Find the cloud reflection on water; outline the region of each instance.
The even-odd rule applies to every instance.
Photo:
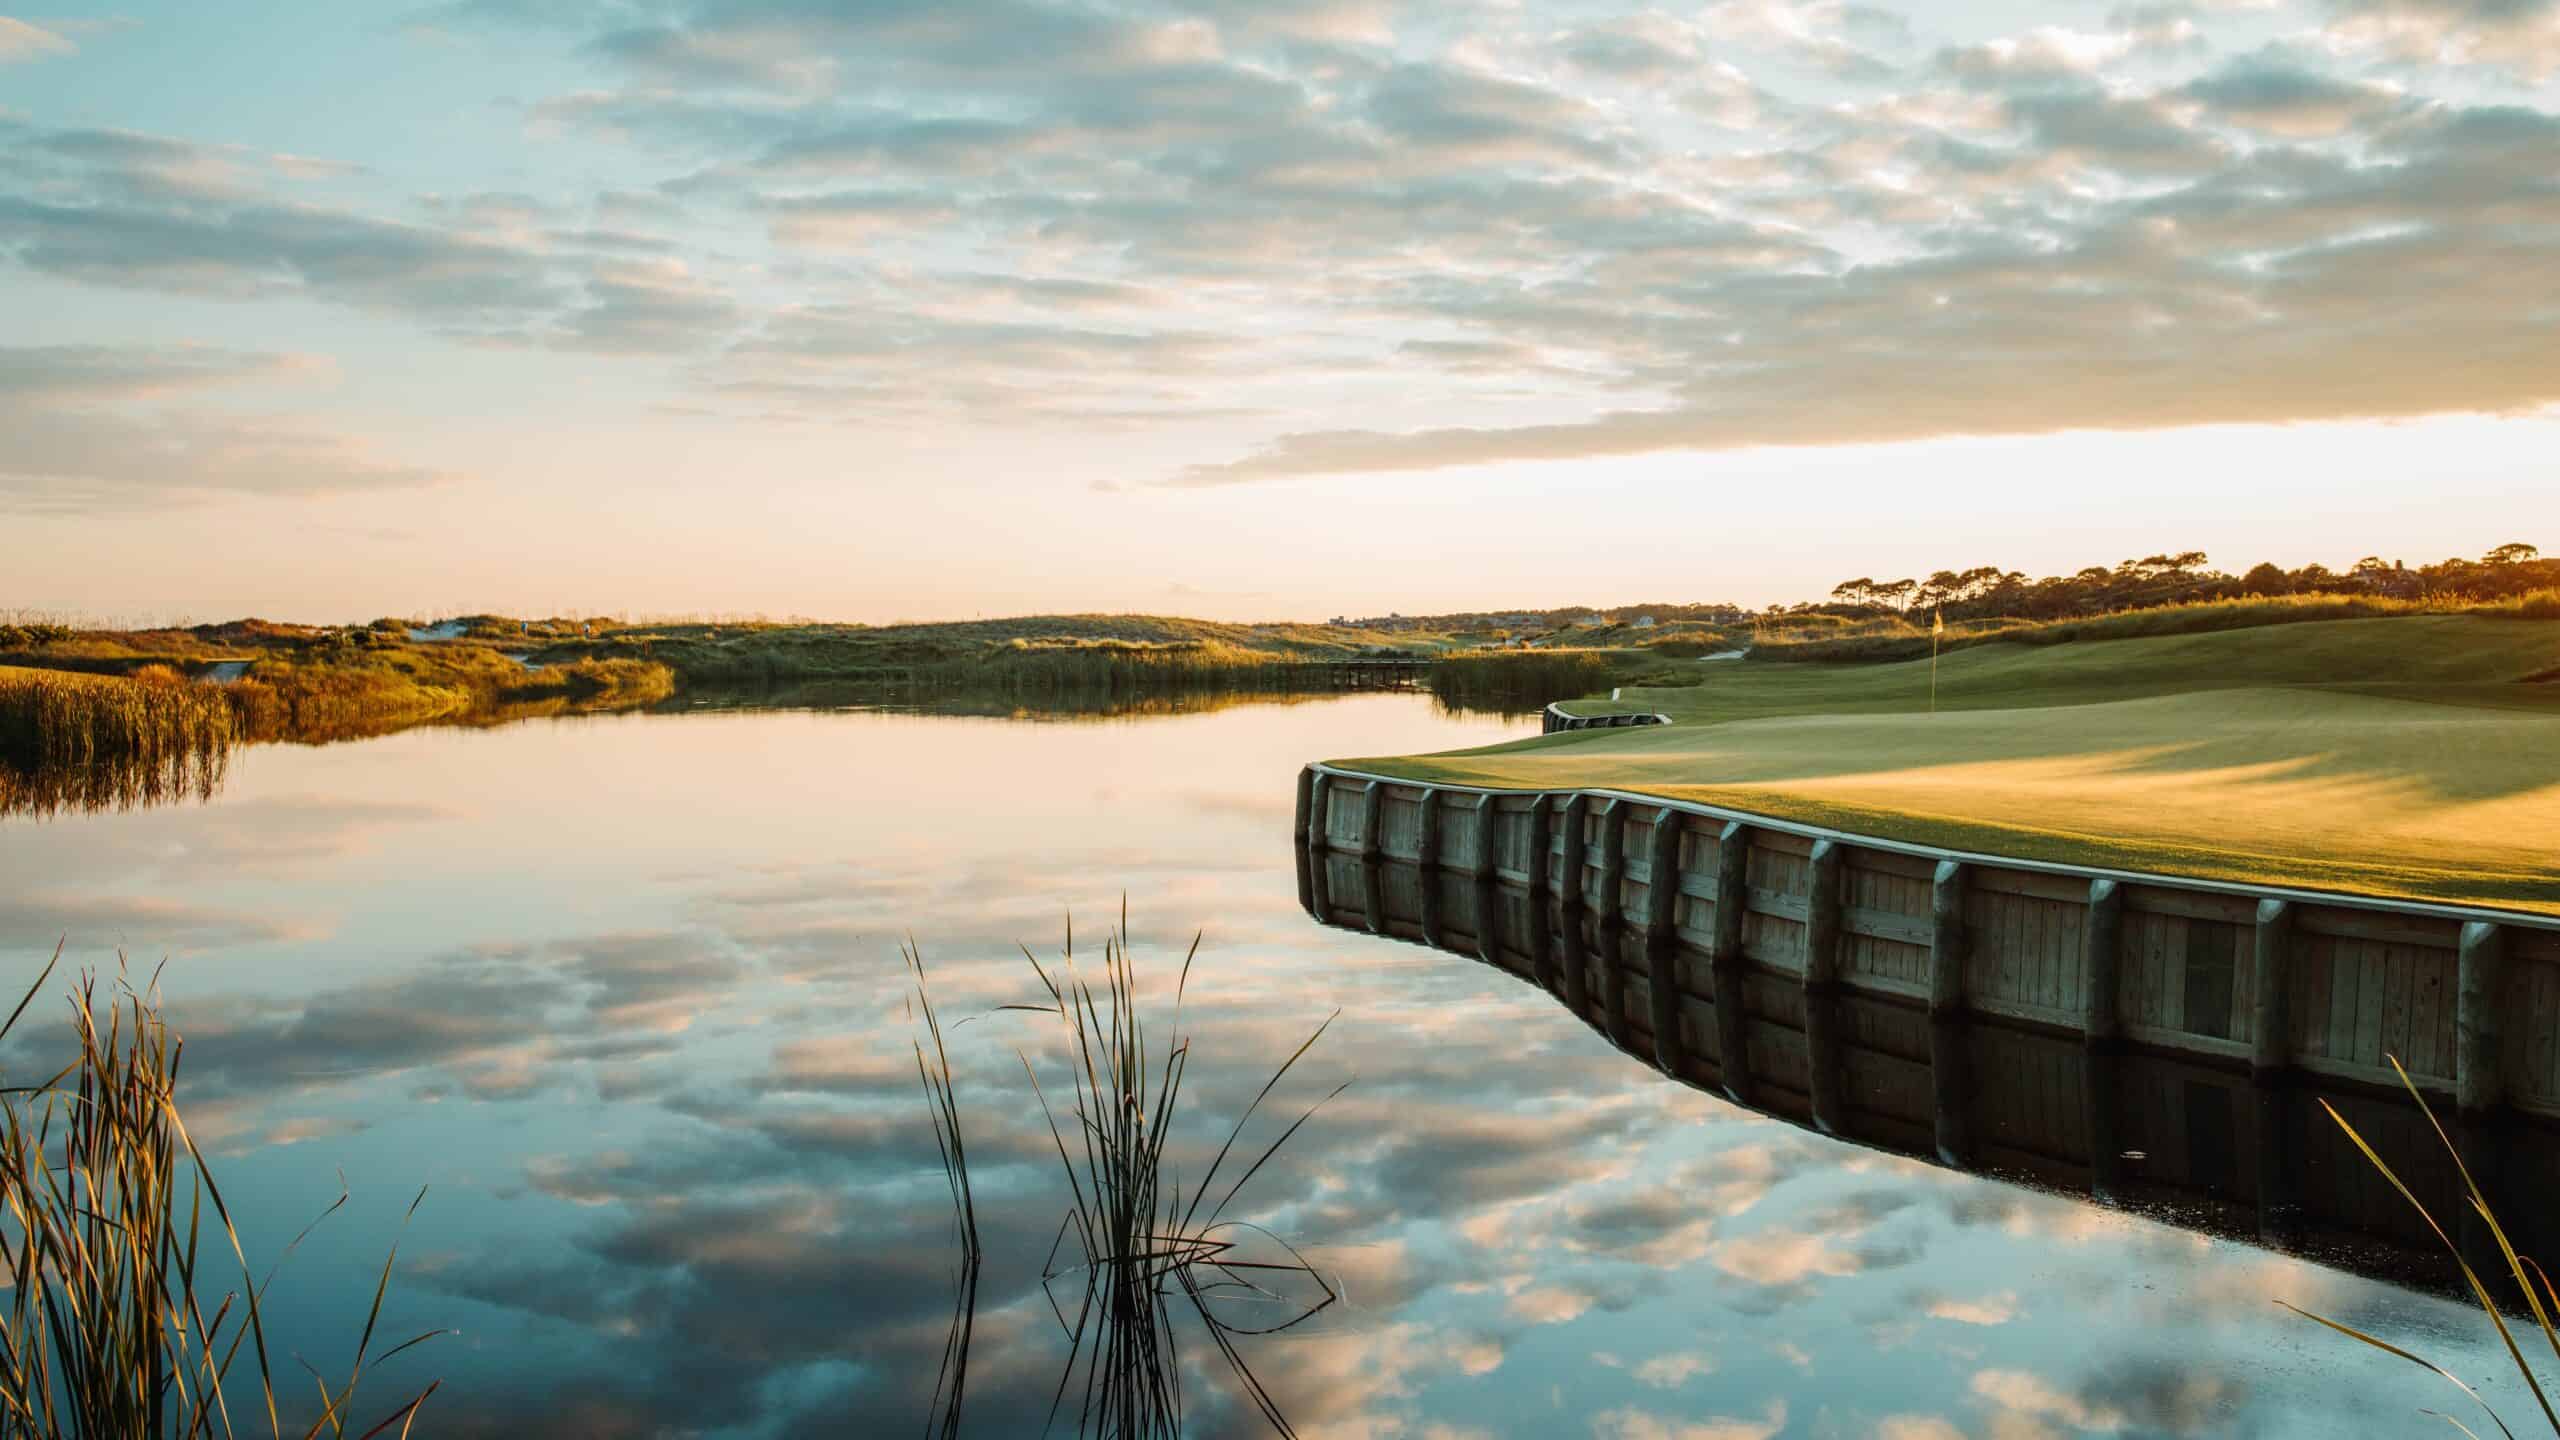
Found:
[[[949,1314],[948,1204],[913,1072],[897,941],[918,937],[952,1036],[988,1251],[969,1410],[974,1434],[1035,1432],[1064,1354],[1036,1282],[1064,1197],[1016,1052],[1054,1063],[1055,1021],[987,1011],[1037,993],[1015,941],[1053,952],[1069,914],[1096,940],[1125,892],[1160,992],[1194,929],[1208,932],[1185,1015],[1196,1045],[1184,1170],[1196,1174],[1223,1123],[1325,1013],[1345,1013],[1272,1106],[1286,1116],[1345,1077],[1356,1083],[1255,1180],[1253,1218],[1309,1245],[1349,1297],[1312,1331],[1259,1347],[1255,1366],[1309,1437],[1900,1435],[2117,1433],[2313,1435],[2435,1399],[2301,1331],[2266,1302],[2277,1295],[2444,1346],[2466,1342],[2447,1306],[2293,1260],[1819,1137],[1661,1080],[1536,994],[1472,962],[1313,927],[1298,910],[1279,800],[1307,755],[1476,743],[1502,732],[1401,696],[1095,727],[1010,726],[864,714],[636,718],[246,753],[213,806],[0,826],[11,956],[50,951],[45,894],[73,892],[124,926],[138,958],[166,948],[192,1103],[221,1130],[226,1179],[269,1250],[301,1223],[336,1165],[369,1197],[433,1183],[387,1323],[462,1325],[465,1340],[418,1357],[442,1376],[437,1434],[785,1435],[861,1421],[919,1423]],[[326,1293],[383,1231],[363,1216],[295,1263],[282,1289]],[[280,1302],[279,1327],[316,1347],[344,1318],[319,1296]],[[1195,1394],[1205,1435],[1255,1433],[1205,1373]]]

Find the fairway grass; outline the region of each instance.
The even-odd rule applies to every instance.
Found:
[[[1422,781],[1522,789],[1611,788],[1703,802],[1833,829],[2008,857],[2560,914],[2560,685],[2517,683],[2560,664],[2560,624],[2424,616],[2041,648],[1988,646],[1948,658],[1941,671],[1941,713],[1927,713],[1927,665],[1819,666],[1731,663],[1697,688],[1627,691],[1619,704],[1575,704],[1581,714],[1640,708],[1673,715],[1673,726],[1576,732],[1444,755],[1343,760],[1345,768]]]

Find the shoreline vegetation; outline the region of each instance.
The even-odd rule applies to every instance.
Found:
[[[0,814],[37,814],[210,795],[234,743],[327,743],[431,724],[472,725],[667,705],[866,703],[1035,718],[1159,714],[1246,695],[1316,695],[1375,681],[1350,668],[1363,661],[1399,661],[1449,708],[1523,715],[1578,696],[1581,714],[1641,707],[1689,724],[1783,715],[1896,713],[1928,703],[1932,655],[1945,682],[1934,703],[1959,711],[2089,704],[2266,683],[2384,690],[2401,698],[2449,699],[2452,685],[2475,707],[2534,710],[2560,690],[2511,683],[2560,677],[2560,646],[2541,646],[2530,666],[2445,664],[2401,640],[2447,618],[2504,623],[2530,637],[2560,618],[2560,562],[2511,544],[2482,559],[2410,569],[2369,559],[2346,572],[2261,566],[2238,578],[2203,568],[2201,554],[2155,557],[2038,581],[1988,566],[1914,581],[1845,581],[1829,601],[1754,612],[1716,603],[1248,624],[1136,615],[1064,615],[881,626],[769,620],[466,617],[328,626],[249,621],[123,631],[0,612]],[[2336,669],[2310,674],[2284,656],[2196,654],[2162,668],[2133,661],[2144,644],[2364,622],[2388,626]],[[2055,681],[2016,681],[2023,657],[2053,656]]]

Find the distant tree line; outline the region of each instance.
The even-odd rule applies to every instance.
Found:
[[[2455,558],[2416,567],[2368,555],[2343,572],[2316,563],[2292,570],[2263,562],[2236,576],[2212,567],[2205,552],[2191,551],[2126,560],[2115,567],[2092,566],[2071,575],[2032,579],[2022,572],[1989,566],[1886,581],[1861,576],[1834,587],[1830,601],[1794,606],[1792,611],[1857,615],[1942,613],[1951,620],[1999,617],[2050,619],[2182,603],[2313,593],[2368,595],[2401,599],[2492,600],[2560,585],[2560,560],[2545,559],[2534,545],[2511,542],[2476,560]]]

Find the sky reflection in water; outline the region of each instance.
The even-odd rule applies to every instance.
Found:
[[[1316,926],[1298,907],[1288,833],[1294,771],[1307,758],[1479,744],[1522,729],[1389,695],[1102,724],[816,712],[613,717],[242,753],[213,804],[0,824],[0,950],[23,976],[67,933],[73,961],[158,960],[186,1046],[190,1104],[258,1255],[273,1251],[350,1180],[357,1200],[298,1253],[275,1292],[286,1346],[334,1360],[414,1187],[435,1187],[408,1233],[387,1332],[456,1325],[465,1333],[403,1356],[399,1378],[445,1376],[429,1433],[783,1436],[920,1420],[949,1306],[946,1200],[911,1062],[898,940],[917,937],[948,1020],[1035,996],[1017,941],[1053,953],[1069,917],[1095,943],[1121,901],[1162,985],[1194,929],[1207,932],[1191,991],[1193,1141],[1204,1144],[1327,1013],[1343,1016],[1281,1092],[1278,1118],[1355,1079],[1254,1183],[1249,1210],[1344,1276],[1347,1304],[1254,1353],[1263,1376],[1308,1436],[1884,1437],[2431,1433],[2417,1409],[2460,1400],[2276,1309],[2280,1297],[2416,1345],[2506,1401],[2475,1312],[2246,1246],[1823,1138],[1661,1079],[1540,994],[1463,958]],[[1064,1354],[1035,1281],[1065,1197],[1014,1051],[1054,1064],[1054,1024],[1006,1013],[953,1032],[988,1249],[970,1433],[1034,1433]],[[1255,1433],[1210,1387],[1194,1393],[1202,1434]]]

